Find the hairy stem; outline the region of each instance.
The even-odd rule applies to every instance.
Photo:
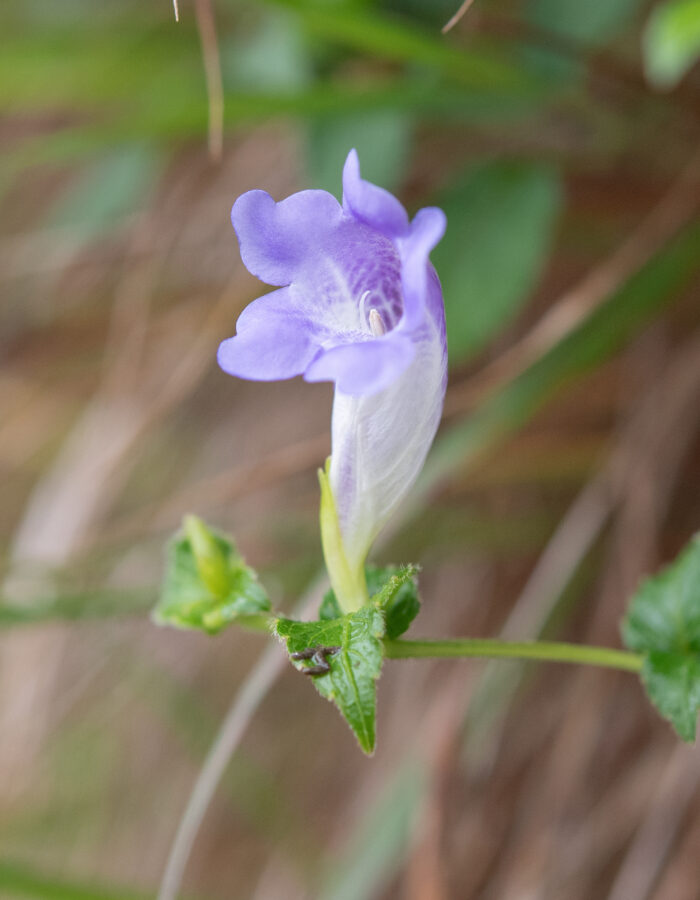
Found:
[[[638,654],[602,647],[556,642],[509,642],[489,639],[467,638],[447,640],[384,640],[385,657],[395,659],[418,658],[472,658],[477,657],[514,659],[582,664],[639,672],[643,663],[643,657]]]

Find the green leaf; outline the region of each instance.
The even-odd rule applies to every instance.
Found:
[[[410,565],[403,567],[392,566],[383,568],[367,567],[366,574],[369,594],[371,598],[384,611],[386,638],[395,639],[406,631],[419,612],[420,606],[416,578],[418,570],[416,566]]]
[[[267,4],[292,9],[307,31],[316,38],[360,51],[370,56],[422,66],[440,71],[464,85],[525,93],[538,89],[538,83],[526,69],[514,64],[507,52],[471,45],[468,53],[438,35],[434,28],[423,28],[401,17],[382,13],[376,9],[365,10],[343,4],[328,3],[324,0],[267,0]]]
[[[114,226],[120,219],[142,207],[149,200],[149,189],[153,188],[159,173],[161,158],[153,148],[142,144],[134,144],[113,151],[89,167],[81,176],[61,197],[49,214],[47,224],[54,227],[69,226],[76,228],[88,236]]]
[[[396,187],[402,179],[411,145],[412,117],[399,110],[378,110],[339,116],[324,122],[313,121],[308,125],[307,150],[307,166],[310,183],[337,196],[341,188],[340,174],[349,150],[354,147],[358,152],[362,166],[362,177],[390,190]]]
[[[623,638],[627,647],[638,652],[651,651],[700,655],[700,534],[697,534],[672,564],[658,574],[643,582],[633,597],[626,617],[623,623]]]
[[[235,33],[234,37],[224,37],[220,43],[221,65],[224,84],[237,90],[294,92],[310,84],[313,79],[313,65],[309,46],[294,17],[283,10],[275,10],[273,14],[264,16],[256,29],[251,33]]]
[[[398,637],[406,631],[420,610],[416,577],[418,570],[417,566],[410,565],[403,567],[392,566],[384,567],[366,566],[365,573],[368,591],[371,600],[380,607],[384,615],[386,637],[393,639]],[[332,589],[325,594],[319,610],[319,619],[325,621],[338,618],[343,614]]]
[[[342,617],[343,613],[339,605],[334,592],[331,588],[324,596],[319,611],[319,620],[330,620]]]
[[[662,715],[670,721],[683,740],[692,742],[695,738],[697,717],[700,710],[700,534],[698,534],[671,565],[657,575],[644,581],[633,597],[622,627],[623,641],[629,649],[647,654],[642,672],[642,679],[650,699]]]
[[[452,365],[462,363],[482,348],[516,313],[529,296],[539,277],[551,247],[554,228],[562,203],[562,191],[559,175],[550,167],[518,162],[501,161],[484,165],[471,172],[462,182],[452,186],[438,201],[447,214],[448,227],[444,238],[431,256],[441,279],[445,300],[449,352]]]
[[[644,35],[644,52],[646,73],[650,81],[660,88],[670,88],[677,84],[700,56],[700,0],[670,0],[670,2],[655,6],[651,13]]]
[[[278,636],[285,640],[290,655],[314,648],[340,648],[325,656],[330,669],[329,673],[310,676],[320,694],[335,703],[353,731],[362,750],[372,755],[375,745],[376,681],[379,676],[383,660],[383,648],[381,640],[385,632],[383,615],[376,605],[372,604],[342,617],[318,622],[302,622],[281,618],[276,621],[275,629]],[[301,671],[318,663],[310,660],[292,660],[295,667]]]
[[[700,658],[691,656],[653,651],[646,658],[641,674],[642,680],[650,700],[660,713],[669,720],[682,740],[693,743],[695,739],[698,714],[700,707]]]
[[[253,569],[247,566],[232,542],[225,536],[211,530],[201,520],[189,515],[184,522],[184,534],[177,535],[169,543],[165,576],[160,600],[152,615],[156,622],[186,629],[191,628],[214,634],[241,617],[258,615],[270,610],[270,603]]]
[[[583,3],[578,0],[533,0],[528,7],[528,19],[539,27],[560,36],[590,45],[597,45],[605,43],[630,24],[641,5],[641,0],[587,0]]]

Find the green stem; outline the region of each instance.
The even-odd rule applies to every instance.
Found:
[[[384,640],[385,657],[394,659],[417,658],[466,658],[479,657],[545,661],[590,665],[639,672],[643,663],[643,657],[638,654],[602,647],[556,642],[508,642],[499,640],[471,638],[447,640]]]
[[[249,614],[237,616],[234,623],[248,630],[266,633],[269,634],[276,616],[262,613],[260,614]]]

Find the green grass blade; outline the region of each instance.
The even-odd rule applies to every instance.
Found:
[[[0,602],[0,629],[5,627],[34,624],[51,621],[72,621],[122,617],[134,615],[142,615],[149,611],[157,594],[157,588],[147,588],[139,590],[100,589],[89,591],[61,594],[44,601],[39,600],[27,606],[23,606]]]
[[[519,92],[530,90],[538,85],[533,76],[521,67],[513,64],[504,54],[471,46],[467,53],[452,45],[446,40],[408,22],[372,9],[365,10],[324,3],[304,3],[299,0],[268,0],[268,2],[294,10],[307,30],[320,37],[380,58],[433,68],[465,85],[512,90]]]
[[[152,895],[127,889],[122,889],[100,885],[79,883],[67,880],[62,877],[37,872],[34,868],[23,864],[0,860],[0,895],[8,900],[16,898],[36,898],[36,900],[151,900]]]

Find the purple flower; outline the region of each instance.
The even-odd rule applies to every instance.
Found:
[[[366,599],[363,565],[371,543],[418,475],[439,423],[446,384],[446,342],[442,290],[428,255],[443,235],[446,217],[438,208],[422,208],[411,222],[399,201],[388,192],[361,179],[357,154],[352,150],[343,170],[343,205],[323,190],[301,191],[278,203],[264,191],[251,191],[238,198],[232,209],[232,222],[240,243],[242,260],[251,273],[280,288],[253,301],[238,318],[236,336],[221,343],[218,355],[219,366],[231,375],[254,380],[280,380],[302,374],[307,381],[335,381],[332,433],[332,453],[328,476],[338,524],[341,561],[334,560],[322,513],[322,533],[330,579],[343,608],[356,609]]]

